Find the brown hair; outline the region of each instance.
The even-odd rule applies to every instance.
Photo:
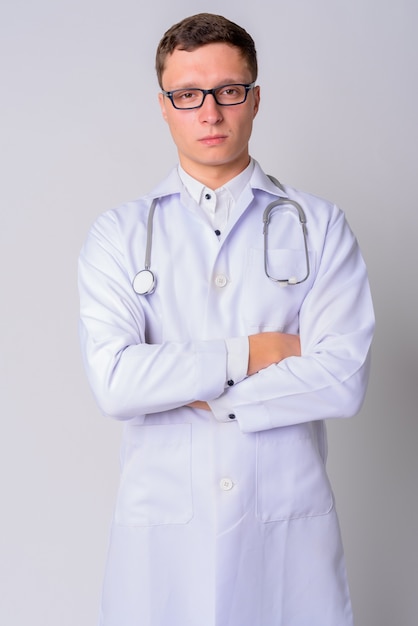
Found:
[[[246,61],[251,73],[253,82],[257,77],[257,56],[254,42],[251,36],[240,26],[222,16],[206,13],[202,13],[186,18],[171,27],[163,36],[158,46],[156,56],[156,71],[159,84],[162,89],[162,74],[164,70],[166,58],[177,48],[181,50],[190,51],[210,43],[225,43],[239,48],[243,57]]]

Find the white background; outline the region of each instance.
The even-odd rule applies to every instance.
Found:
[[[165,0],[144,5],[139,0],[3,0],[0,9],[0,116],[1,276],[0,595],[0,623],[6,626],[86,626],[95,625],[111,515],[117,482],[120,425],[100,416],[87,387],[80,360],[77,333],[78,300],[76,281],[77,256],[88,228],[98,213],[147,192],[174,164],[177,157],[157,104],[157,84],[153,70],[155,49],[163,31],[186,15],[207,10],[222,13],[247,28],[255,39],[259,54],[262,107],[255,124],[251,152],[265,170],[287,183],[335,201],[344,209],[360,241],[369,269],[377,317],[372,376],[367,400],[360,415],[351,420],[329,423],[330,469],[342,526],[357,626],[415,626],[418,622],[417,389],[417,305],[418,51],[418,3],[414,0],[280,0],[273,2]]]

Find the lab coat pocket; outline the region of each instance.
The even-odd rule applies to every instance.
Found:
[[[185,524],[193,518],[191,476],[191,424],[166,424],[164,425],[136,425],[127,428],[122,454],[122,473],[115,514],[115,522],[120,525],[137,526],[150,526],[168,524]]]
[[[274,429],[258,433],[257,444],[257,516],[263,522],[278,522],[301,518],[306,518],[328,514],[333,509],[333,495],[323,460],[320,455],[307,425],[294,426]]]
[[[273,280],[266,275],[264,268],[264,252],[260,249],[253,248],[248,251],[246,276],[243,315],[249,330],[255,332],[272,330],[279,331],[298,332],[298,314],[309,284],[310,280],[294,285],[281,284],[275,280],[301,279],[306,275],[307,267],[305,252],[301,250],[283,249],[271,249],[268,253],[268,271]],[[314,255],[309,253],[311,272],[314,264]]]

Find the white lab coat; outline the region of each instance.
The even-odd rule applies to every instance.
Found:
[[[282,287],[265,277],[263,261],[262,213],[267,204],[283,193],[266,177],[257,163],[251,181],[239,199],[220,242],[183,187],[176,170],[147,197],[103,214],[92,227],[80,256],[81,343],[88,378],[102,413],[125,421],[121,459],[121,478],[111,535],[101,611],[100,626],[351,626],[352,615],[334,498],[325,469],[327,449],[324,419],[351,416],[359,410],[365,394],[374,317],[365,266],[355,239],[340,209],[323,200],[285,187],[287,196],[298,201],[306,212],[311,274],[301,285]],[[289,358],[229,387],[226,383],[226,350],[224,338],[244,336],[263,331],[300,333],[302,356]],[[295,211],[281,208],[271,223],[269,238],[269,266],[276,277],[301,276],[305,268],[302,233]],[[160,197],[154,219],[151,266],[159,281],[154,294],[140,297],[131,289],[134,276],[144,265],[148,209],[153,197]],[[195,399],[210,401],[214,413],[184,407]]]

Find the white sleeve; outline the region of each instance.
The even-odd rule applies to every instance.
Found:
[[[300,309],[299,326],[302,356],[289,358],[269,367],[229,388],[219,398],[208,402],[217,421],[225,422],[237,420],[244,433],[328,418],[353,416],[360,408],[366,392],[369,368],[369,353],[374,327],[374,316],[366,269],[356,241],[341,212],[334,221],[330,224],[314,282]]]
[[[227,347],[224,339],[202,340],[156,344],[146,343],[146,321],[140,298],[134,294],[127,272],[117,233],[117,224],[112,222],[112,216],[104,214],[92,227],[79,258],[80,319],[79,330],[83,360],[90,385],[99,407],[104,414],[123,420],[180,407],[195,400],[207,400],[221,395],[225,387],[227,372]]]

